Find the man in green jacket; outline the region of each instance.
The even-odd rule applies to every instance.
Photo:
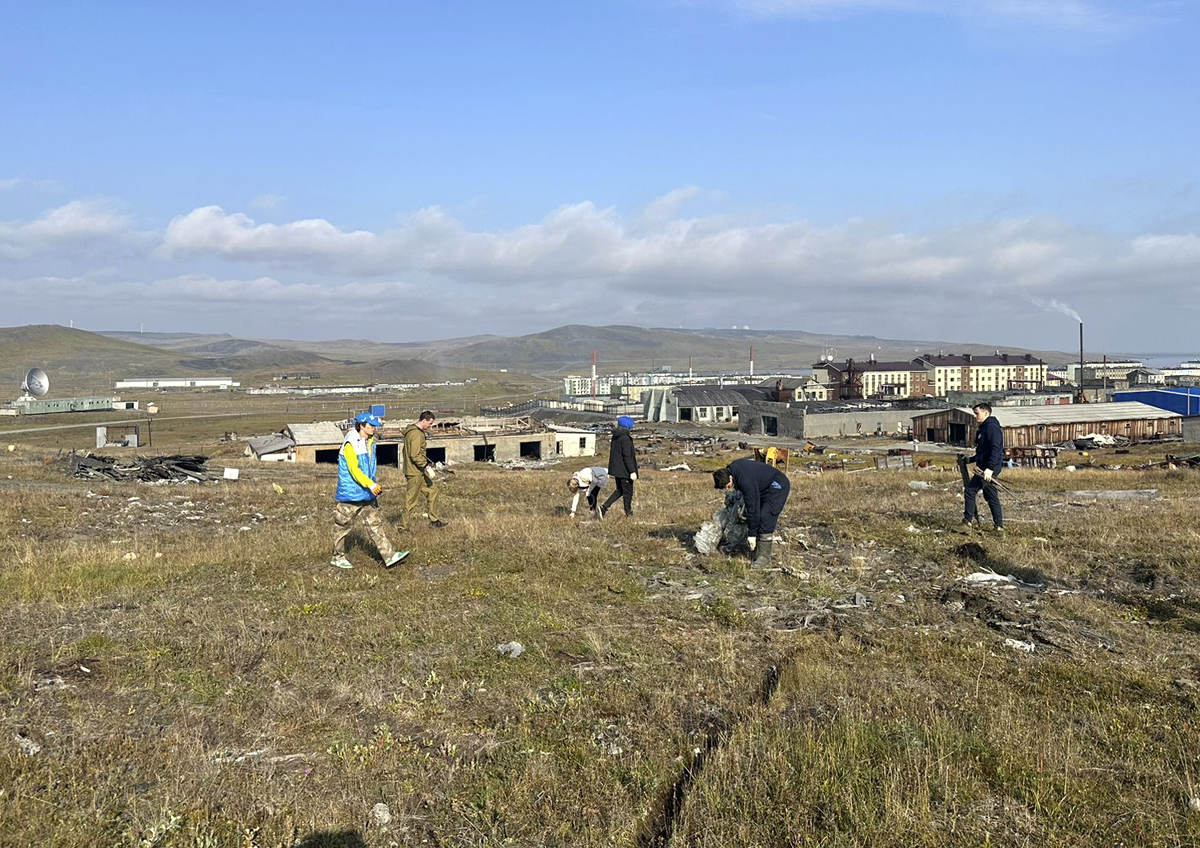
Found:
[[[426,510],[432,527],[440,528],[446,525],[438,516],[437,506],[440,489],[434,467],[429,463],[426,452],[426,431],[433,425],[435,417],[432,411],[427,410],[421,413],[417,421],[407,426],[403,432],[403,468],[406,480],[405,510],[399,528],[403,532],[408,529],[411,517],[415,514],[420,496],[424,494],[427,504]]]

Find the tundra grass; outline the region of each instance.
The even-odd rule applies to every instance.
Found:
[[[243,464],[241,481],[172,486],[76,483],[26,449],[0,457],[0,480],[13,475],[0,514],[0,845],[161,846],[320,844],[380,845],[710,845],[1098,844],[1105,832],[1130,845],[1195,842],[1197,664],[1194,504],[1200,488],[1189,473],[1107,472],[1111,488],[1161,488],[1160,501],[1071,504],[1057,496],[1013,499],[1007,537],[956,528],[962,500],[949,474],[796,475],[777,550],[783,570],[763,571],[734,556],[696,557],[688,539],[721,501],[707,474],[657,471],[681,459],[666,445],[647,451],[633,520],[616,511],[603,521],[564,519],[567,475],[592,458],[529,472],[463,465],[444,482],[444,529],[417,520],[406,537],[395,531],[402,483],[392,468],[382,471],[384,524],[396,545],[415,551],[400,568],[385,571],[364,536],[354,535],[350,572],[330,568],[332,469]],[[962,575],[988,568],[1043,587],[974,592],[960,588]],[[1012,474],[1021,489],[1074,488],[1078,476],[1062,471]],[[821,613],[809,629],[778,623],[791,609]],[[1037,641],[1033,654],[1007,647],[1006,639]],[[515,640],[525,652],[506,658],[495,647]],[[676,785],[687,789],[681,805],[664,804]]]

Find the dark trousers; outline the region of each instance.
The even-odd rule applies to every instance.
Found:
[[[982,475],[973,475],[968,482],[964,490],[964,521],[975,521],[977,512],[977,495],[982,491],[985,501],[990,509],[994,525],[998,527],[1003,526],[1003,516],[998,487],[990,483],[985,485]],[[999,477],[999,472],[994,472],[993,480]]]
[[[779,481],[780,489],[771,488],[761,499],[760,508],[758,533],[760,537],[775,533],[779,517],[785,505],[790,493],[790,481],[785,478]]]
[[[594,487],[590,487],[587,491],[586,497],[589,508],[595,510],[598,502],[598,498],[600,490]]]
[[[632,503],[634,488],[634,481],[626,477],[613,477],[615,484],[615,490],[604,503],[602,508],[606,512],[619,499],[623,498],[624,504],[624,511],[627,516],[632,515]]]

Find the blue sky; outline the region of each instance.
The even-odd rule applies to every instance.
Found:
[[[1197,2],[1108,0],[618,0],[606,3],[489,2],[317,4],[0,3],[0,285],[5,325],[67,322],[93,329],[137,328],[299,338],[364,337],[388,341],[541,330],[566,323],[755,327],[1070,348],[1077,330],[1066,312],[1082,314],[1097,349],[1195,351],[1194,315],[1200,314],[1200,122]]]

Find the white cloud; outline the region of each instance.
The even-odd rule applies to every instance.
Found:
[[[475,232],[436,206],[416,212],[391,231],[344,231],[323,218],[260,226],[243,213],[227,213],[218,207],[202,207],[171,221],[159,252],[177,262],[211,257],[283,268],[301,268],[345,278],[422,276],[468,286],[548,285],[566,281],[598,283],[665,297],[685,289],[692,295],[765,294],[782,285],[794,289],[835,285],[849,291],[936,292],[961,286],[1036,289],[1111,277],[1115,267],[1132,276],[1144,270],[1169,280],[1194,268],[1200,243],[1195,234],[1146,234],[1122,241],[1101,233],[1073,229],[1054,219],[1021,219],[978,223],[932,232],[896,232],[883,221],[863,218],[821,228],[803,220],[748,224],[725,216],[681,218],[672,215],[678,203],[698,193],[691,186],[657,200],[630,224],[613,208],[602,209],[587,201],[559,208],[538,222],[502,232]]]
[[[0,179],[0,191],[11,190],[21,183],[20,178],[11,178],[7,179]]]
[[[82,203],[69,204],[35,221],[0,227],[0,272],[14,251],[29,264],[44,256],[40,279],[13,277],[4,300],[8,307],[34,291],[30,311],[47,295],[94,303],[97,311],[132,302],[178,321],[192,313],[210,315],[210,329],[229,330],[225,322],[257,321],[283,325],[365,327],[332,330],[338,337],[375,324],[393,339],[424,323],[449,324],[446,330],[423,330],[424,337],[542,329],[557,322],[723,325],[740,310],[756,316],[752,324],[879,333],[879,320],[913,327],[913,337],[945,337],[922,322],[974,320],[1059,298],[1110,314],[1114,323],[1141,321],[1128,308],[1172,316],[1182,334],[1181,304],[1195,303],[1195,270],[1200,264],[1200,233],[1153,231],[1127,236],[1076,227],[1052,217],[973,221],[943,228],[901,229],[885,218],[856,218],[825,226],[801,219],[762,221],[723,214],[682,217],[679,205],[703,192],[686,186],[627,216],[584,200],[552,211],[541,220],[503,231],[477,231],[437,206],[419,210],[389,229],[346,231],[324,218],[261,225],[244,213],[203,206],[173,219],[151,251],[123,213]],[[79,252],[79,244],[113,261],[89,262],[89,277],[52,277],[60,247]],[[119,261],[131,243],[143,249]],[[284,332],[274,326],[258,335]]]
[[[133,219],[111,203],[99,201],[73,201],[48,212],[40,218],[27,223],[0,222],[0,259],[26,259],[42,254],[53,254],[60,257],[82,258],[100,250],[128,251],[139,238],[134,228]]]

